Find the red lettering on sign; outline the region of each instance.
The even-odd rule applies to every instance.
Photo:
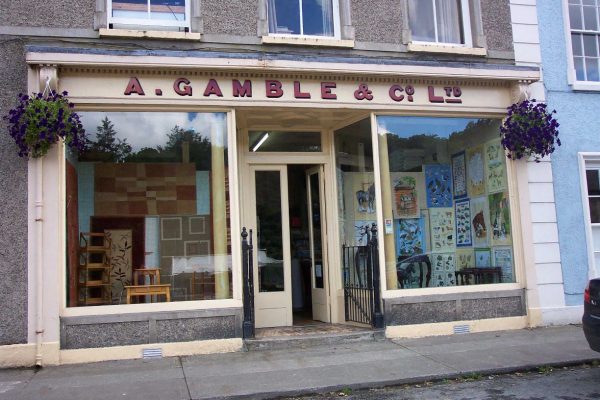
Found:
[[[245,80],[243,84],[242,84],[237,80],[234,79],[232,82],[233,88],[233,96],[236,97],[252,97],[252,82],[249,80]]]
[[[265,81],[266,87],[266,96],[269,98],[279,98],[283,96],[283,94],[282,85],[280,81],[274,80],[267,80]]]
[[[298,99],[310,99],[311,97],[310,93],[304,92],[301,91],[300,82],[298,81],[294,81],[294,97]]]
[[[432,103],[444,103],[444,98],[441,96],[436,96],[435,94],[435,90],[433,86],[428,86],[429,101]]]
[[[404,100],[404,95],[398,94],[403,92],[405,90],[399,85],[392,85],[389,90],[389,95],[391,99],[397,102]]]
[[[216,80],[214,79],[210,79],[207,85],[203,95],[204,97],[208,97],[211,95],[215,95],[219,97],[223,97],[223,96],[222,92]]]
[[[173,84],[173,88],[176,93],[181,96],[192,96],[192,87],[188,85],[190,85],[190,81],[186,78],[177,78]],[[181,85],[183,84],[184,86]]]
[[[322,82],[321,85],[321,97],[322,99],[331,100],[337,100],[337,94],[333,93],[332,94],[332,89],[336,89],[336,83],[334,82]]]
[[[139,81],[137,77],[133,77],[131,78],[130,78],[129,82],[124,92],[124,95],[130,95],[133,93],[137,94],[141,96],[144,96],[145,94]]]

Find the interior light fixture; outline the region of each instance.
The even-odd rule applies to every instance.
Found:
[[[252,149],[253,152],[256,152],[263,143],[268,139],[269,135],[268,131],[267,133],[265,133]]]

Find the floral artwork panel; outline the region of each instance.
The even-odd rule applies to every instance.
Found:
[[[473,243],[475,247],[489,247],[490,223],[490,219],[488,198],[485,196],[474,198],[471,199],[471,223]]]
[[[490,248],[477,248],[474,250],[475,258],[475,267],[480,268],[487,268],[492,267],[491,251]]]
[[[465,151],[452,155],[452,178],[454,194],[454,198],[460,198],[467,197],[467,186],[466,163],[466,156]]]
[[[471,268],[475,267],[475,254],[473,248],[466,248],[462,249],[457,249],[456,254],[456,270],[461,270],[465,268]]]
[[[390,175],[393,200],[392,205],[394,218],[418,218],[420,209],[426,207],[424,199],[424,177],[423,173],[417,173],[403,172],[401,173],[391,173]]]
[[[470,201],[467,199],[463,200],[457,200],[455,204],[456,232],[456,246],[461,247],[472,246],[471,214]]]
[[[502,277],[501,281],[504,283],[510,283],[514,282],[513,263],[513,255],[511,247],[496,247],[492,249],[493,253],[493,263],[495,267],[501,267]]]
[[[110,279],[112,300],[112,304],[119,304],[122,299],[122,292],[126,289],[124,287],[132,284],[131,280],[133,272],[132,265],[132,250],[133,246],[132,241],[132,230],[104,230],[106,238],[111,240],[110,259]]]
[[[395,220],[396,230],[396,257],[409,257],[417,254],[421,254],[425,251],[424,232],[424,220],[421,218],[417,218],[413,219],[399,219]]]
[[[432,253],[431,257],[432,267],[432,281],[431,285],[435,287],[456,286],[456,278],[455,271],[456,273],[455,253]]]
[[[439,208],[452,207],[453,203],[452,188],[452,169],[450,165],[444,164],[436,164],[432,165],[425,165],[424,167],[427,203],[427,208]]]
[[[455,245],[454,212],[454,208],[435,208],[430,210],[431,250],[433,252],[450,252],[455,250]]]
[[[510,210],[508,194],[507,191],[488,195],[489,201],[491,242],[493,246],[507,245],[512,243]]]
[[[468,194],[471,198],[484,195],[486,189],[485,182],[484,146],[480,145],[467,149],[466,154],[467,185]]]
[[[505,169],[505,155],[504,150],[499,140],[493,140],[495,141],[488,142],[485,147],[487,178],[487,185],[488,193],[494,193],[504,191],[507,187],[507,183]]]

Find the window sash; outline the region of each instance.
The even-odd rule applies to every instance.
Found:
[[[570,50],[570,67],[573,80],[579,82],[589,82],[593,83],[600,82],[600,50],[599,46],[600,34],[600,3],[596,0],[593,5],[584,5],[581,1],[573,0],[565,0],[566,5],[565,10],[565,18],[568,25],[568,43],[567,45]],[[594,54],[586,54],[589,47],[585,47],[585,36],[590,37],[594,37]],[[577,16],[580,27],[571,27],[575,23],[571,18]],[[576,47],[581,50],[581,54],[575,54],[574,40],[578,42]],[[587,13],[587,20],[585,11],[589,11],[593,8],[595,11],[592,16]]]
[[[332,0],[332,18],[331,22],[333,26],[333,36],[305,34],[304,29],[303,0],[295,0],[297,1],[299,17],[300,21],[299,22],[300,34],[288,33],[283,33],[271,32],[269,17],[270,13],[267,11],[267,21],[269,28],[268,36],[293,37],[320,38],[333,39],[340,39],[340,21],[339,0]],[[267,9],[269,6],[269,1],[267,0]]]
[[[146,18],[138,18],[116,17],[113,16],[113,0],[107,0],[107,8],[108,24],[116,24],[131,25],[148,26],[175,27],[190,28],[190,17],[191,13],[190,8],[190,0],[184,0],[184,20],[179,21],[155,19],[151,19],[152,12],[151,9],[151,0],[147,0],[146,6]]]
[[[432,5],[432,22],[434,30],[434,41],[420,40],[412,40],[412,43],[419,43],[428,44],[433,43],[446,46],[469,47],[473,47],[471,32],[471,14],[468,0],[460,0],[459,19],[457,22],[459,25],[460,33],[462,37],[462,43],[445,42],[440,40],[440,35],[438,26],[438,22],[436,0],[415,0],[418,1],[431,1]],[[410,12],[410,6],[409,8],[409,14]]]

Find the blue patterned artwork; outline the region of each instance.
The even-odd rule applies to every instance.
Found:
[[[456,232],[456,246],[459,247],[472,246],[471,215],[471,211],[470,202],[468,198],[463,200],[457,200],[455,206]]]
[[[451,165],[441,164],[437,164],[433,165],[425,165],[424,168],[426,192],[427,204],[428,208],[444,208],[453,207],[452,182],[452,169]]]
[[[421,254],[425,251],[424,234],[425,227],[424,226],[424,220],[421,218],[415,218],[411,219],[395,219],[396,231],[396,256],[399,257],[412,256],[417,254]]]

